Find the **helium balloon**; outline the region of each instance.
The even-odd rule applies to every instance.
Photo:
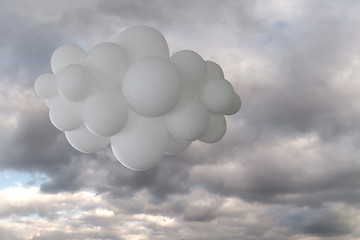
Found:
[[[225,115],[232,115],[238,112],[241,106],[241,99],[239,95],[237,95],[234,91],[233,93],[233,97],[232,97],[233,99],[231,105],[227,107],[226,112],[225,110]]]
[[[39,96],[46,99],[50,99],[58,95],[57,85],[56,84],[56,80],[55,76],[51,73],[43,73],[45,74],[41,74],[36,80],[35,85],[35,91],[37,94]]]
[[[82,116],[81,112],[82,108],[82,103],[80,102],[71,102],[66,99],[65,98],[60,96],[54,99],[53,100],[50,106],[50,109],[49,114],[50,120],[55,127],[62,131],[70,131],[75,129],[79,127],[82,123]]]
[[[178,52],[171,56],[171,62],[174,64],[181,74],[184,80],[185,84],[184,89],[189,93],[194,96],[199,92],[202,86],[206,80],[206,66],[205,62],[200,55],[193,51],[189,50],[183,50]]]
[[[225,115],[218,115],[210,114],[209,122],[209,126],[207,132],[198,139],[201,141],[207,143],[214,143],[220,140],[225,134],[227,126],[225,117],[223,116]]]
[[[183,98],[179,104],[168,114],[164,118],[167,128],[170,134],[177,139],[184,141],[193,141],[197,139],[202,136],[206,132],[208,124],[209,118],[209,114],[206,109],[205,105],[199,101],[193,98]]]
[[[210,112],[214,113],[215,114],[224,114],[233,101],[233,97],[234,91],[232,85],[227,81],[223,79],[210,79],[204,86],[201,91],[201,99],[205,104]]]
[[[127,121],[128,117],[128,108],[126,103],[119,93],[109,90],[100,90],[89,97],[85,102],[83,108],[83,119],[86,127],[94,134],[100,136],[109,137],[118,133],[125,125]]]
[[[216,63],[211,61],[205,61],[206,65],[207,73],[207,79],[219,78],[224,79],[224,75],[223,71],[220,66]]]
[[[45,102],[48,108],[50,108],[53,101],[52,99],[45,99]]]
[[[169,49],[166,40],[162,34],[157,30],[153,28],[145,26],[135,26],[125,30],[125,31],[121,33],[116,42],[125,49],[129,57],[130,62],[134,62],[142,58],[150,56],[156,56],[165,58],[169,58]]]
[[[80,101],[85,99],[93,89],[94,84],[92,76],[89,70],[85,66],[77,64],[71,64],[66,67],[57,74],[57,85],[60,94],[66,98],[71,101]]]
[[[123,94],[131,107],[138,113],[144,116],[153,117],[160,116],[170,111],[177,103],[181,97],[182,91],[182,80],[178,71],[169,60],[159,57],[147,57],[132,64],[124,76],[122,87]]]
[[[71,64],[80,64],[84,65],[85,63],[86,57],[86,53],[82,48],[77,45],[73,44],[67,44],[61,46],[55,50],[51,58],[51,67],[54,74],[56,74],[62,70],[65,67]]]
[[[78,45],[68,44],[58,47],[51,56],[52,73],[41,74],[35,81],[35,93],[44,99],[49,109],[50,121],[55,127],[64,132],[68,141],[75,149],[85,153],[94,153],[107,147],[109,143],[115,156],[123,165],[132,170],[141,171],[151,168],[161,161],[165,155],[178,154],[185,150],[196,140],[207,143],[217,142],[223,137],[227,129],[225,115],[235,114],[241,108],[241,99],[228,81],[224,79],[224,72],[217,63],[203,59],[198,53],[190,50],[176,51],[170,58],[168,45],[163,35],[156,29],[144,26],[136,26],[127,29],[121,33],[115,42],[105,42],[97,44],[87,53]]]
[[[132,112],[129,117],[128,123],[122,131],[116,135],[111,137],[111,147],[117,159],[125,166],[134,170],[140,171],[148,169],[156,165],[164,157],[167,145],[168,138],[164,122],[159,118],[149,118],[140,116]]]
[[[173,137],[169,134],[168,136],[168,140],[167,144],[166,153],[168,155],[175,155],[180,153],[189,147],[191,143],[191,141],[185,141],[177,140],[177,139]]]
[[[92,72],[95,78],[101,86],[103,88],[111,88],[116,85],[121,86],[121,82],[124,74],[128,67],[128,58],[125,51],[122,47],[117,44],[108,42],[104,42],[97,45],[88,53],[86,61],[86,65]]]
[[[84,125],[81,125],[80,127],[74,130],[65,132],[66,139],[67,139],[71,146],[78,150],[79,151],[85,153],[94,153],[104,148],[109,144],[110,140],[109,138],[105,137],[96,136],[88,131]]]

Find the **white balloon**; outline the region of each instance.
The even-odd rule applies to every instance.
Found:
[[[86,65],[94,75],[97,81],[103,89],[107,88],[111,89],[115,86],[121,86],[122,78],[125,72],[128,67],[128,58],[125,51],[122,47],[117,44],[108,42],[104,42],[97,45],[89,52],[86,61]]]
[[[238,94],[237,95],[234,91],[233,96],[233,98],[231,99],[233,99],[231,103],[228,107],[225,112],[226,115],[232,115],[238,112],[241,106],[241,99]]]
[[[88,130],[94,134],[100,136],[108,137],[117,134],[125,125],[127,121],[128,117],[128,108],[126,103],[124,99],[119,94],[114,91],[108,90],[102,90],[95,93],[88,98],[85,102],[83,108],[83,117],[84,123]]]
[[[73,44],[66,44],[57,48],[52,55],[51,60],[51,67],[54,74],[56,74],[59,72],[65,67],[71,64],[80,64],[84,65],[85,63],[86,57],[86,53],[80,46]]]
[[[206,132],[208,124],[209,119],[209,115],[205,105],[199,101],[193,98],[184,97],[180,102],[174,109],[174,110],[167,114],[164,118],[168,131],[171,135],[177,139],[184,141],[194,141],[200,137]]]
[[[150,168],[156,165],[161,160],[162,160],[165,154],[167,143],[167,134],[166,129],[162,120],[158,118],[149,118],[143,117],[131,112],[128,122],[124,129],[119,133],[111,138],[111,145],[115,156],[123,165],[133,170],[142,171]]]
[[[224,115],[218,115],[210,114],[208,129],[206,133],[198,139],[201,141],[207,143],[214,143],[218,141],[225,135],[227,127],[226,119],[225,119]]]
[[[50,108],[53,101],[53,99],[45,99],[45,102],[48,108]]]
[[[224,79],[224,74],[222,69],[217,63],[210,61],[205,61],[206,65],[207,73],[207,79],[219,78]]]
[[[145,26],[134,26],[123,31],[119,36],[117,40],[121,47],[123,47],[127,53],[129,57],[130,62],[134,62],[142,58],[150,56],[157,56],[167,58],[169,58],[169,49],[166,40],[162,34],[157,30],[153,28]]]
[[[81,112],[82,108],[82,102],[71,102],[66,99],[65,98],[60,96],[52,100],[49,113],[50,120],[55,127],[62,131],[70,131],[75,129],[79,127],[82,123],[82,116]]]
[[[170,111],[177,103],[181,97],[182,89],[182,80],[180,74],[170,61],[160,57],[147,57],[132,64],[124,76],[122,87],[123,93],[130,106],[138,113],[144,116],[153,117],[160,116]]]
[[[206,66],[205,62],[200,55],[193,51],[189,50],[183,50],[178,52],[171,56],[171,62],[174,64],[181,74],[184,80],[184,91],[189,93],[193,96],[197,95],[203,85],[206,81]]]
[[[173,137],[169,134],[168,137],[168,141],[166,150],[166,154],[170,155],[174,155],[179,153],[185,150],[190,146],[192,142],[190,141],[184,141],[178,140]]]
[[[94,153],[104,148],[110,143],[115,156],[123,165],[133,170],[142,171],[152,167],[164,158],[165,154],[178,154],[190,146],[193,141],[198,140],[208,143],[218,142],[224,135],[227,127],[224,115],[234,114],[241,108],[241,100],[229,82],[225,80],[223,71],[217,63],[204,60],[199,54],[190,50],[182,50],[169,57],[169,49],[165,38],[158,30],[144,26],[136,26],[127,29],[120,34],[116,43],[106,42],[98,44],[87,54],[80,46],[73,44],[62,45],[54,51],[51,57],[51,66],[53,74],[47,73],[39,76],[35,82],[35,92],[44,99],[49,108],[49,117],[54,126],[64,132],[69,143],[76,149],[85,153]]]
[[[233,100],[233,96],[234,92],[232,85],[227,81],[223,79],[210,79],[204,86],[201,91],[200,95],[201,99],[205,104],[210,112],[214,113],[215,114],[224,114],[229,106],[230,106]]]
[[[58,92],[56,84],[56,80],[55,76],[51,73],[45,73],[43,74],[42,74],[36,79],[35,84],[35,91],[37,94],[39,96],[45,99],[50,99],[58,95]]]
[[[109,144],[110,140],[109,138],[105,137],[96,136],[87,130],[85,126],[81,125],[80,127],[72,131],[69,131],[65,132],[66,139],[67,139],[71,146],[78,150],[79,151],[85,153],[94,153],[103,149]]]
[[[71,101],[80,101],[85,99],[93,89],[94,81],[90,72],[85,66],[77,64],[71,64],[66,67],[57,74],[57,85],[60,94],[66,98]]]

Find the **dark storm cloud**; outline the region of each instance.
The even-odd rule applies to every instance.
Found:
[[[137,190],[146,189],[154,196],[154,201],[159,200],[163,200],[170,194],[178,194],[187,192],[189,188],[188,182],[189,168],[192,166],[186,163],[186,154],[181,156],[171,157],[167,157],[158,165],[146,172],[134,172],[124,168],[111,170],[107,179],[110,186],[116,186],[127,187],[132,191]],[[127,174],[119,174],[119,172],[124,172],[126,170]]]
[[[323,214],[325,215],[316,216],[310,221],[303,226],[302,225],[301,231],[307,234],[321,236],[325,237],[329,236],[331,237],[344,235],[350,232],[354,231],[354,229],[348,225],[348,218],[345,216],[340,217],[336,215],[332,214]]]
[[[250,149],[239,150],[242,154],[241,156],[229,154],[231,147],[226,151],[219,154],[217,159],[207,164],[195,166],[191,171],[191,184],[200,184],[213,192],[221,195],[236,196],[240,197],[249,201],[257,201],[265,203],[271,203],[292,204],[316,206],[321,205],[323,201],[348,202],[346,203],[357,204],[360,196],[357,191],[360,187],[360,170],[357,162],[352,156],[344,155],[340,155],[336,153],[336,147],[340,147],[347,151],[354,151],[347,145],[340,145],[336,143],[325,148],[318,149],[318,143],[306,139],[303,141],[309,141],[306,146],[302,147],[287,145],[274,139],[271,146],[267,146],[265,142],[258,142],[258,147],[254,147]],[[218,163],[221,159],[228,159],[221,165]],[[317,155],[317,151],[324,153],[321,157]]]
[[[166,158],[157,166],[145,172],[138,172],[127,169],[117,161],[109,150],[99,154],[90,155],[83,157],[76,155],[72,156],[69,163],[64,163],[60,166],[47,169],[46,173],[51,176],[51,180],[41,185],[41,190],[45,192],[54,192],[69,191],[73,192],[85,188],[91,188],[95,189],[100,193],[108,193],[114,198],[130,198],[138,191],[145,189],[148,191],[151,201],[158,202],[165,201],[168,195],[186,193],[189,189],[188,178],[189,168],[180,157]]]
[[[1,159],[1,168],[11,168],[24,171],[25,170],[35,171],[37,170],[46,171],[47,168],[52,168],[69,162],[69,153],[74,153],[69,144],[65,142],[65,137],[56,129],[51,124],[48,116],[44,108],[38,109],[40,110],[22,111],[18,117],[18,122],[16,130],[11,132],[6,136],[3,137],[7,140],[1,148],[1,153],[3,156]]]
[[[325,203],[321,208],[317,209],[311,209],[304,207],[297,209],[295,208],[291,209],[288,207],[282,207],[278,206],[271,210],[279,212],[274,214],[274,218],[276,223],[285,226],[289,226],[290,232],[301,233],[322,237],[335,237],[342,236],[355,231],[357,223],[351,220],[352,214],[347,212],[348,210],[345,206],[341,205],[333,205]]]

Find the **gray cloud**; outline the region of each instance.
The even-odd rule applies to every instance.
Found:
[[[59,165],[66,164],[69,162],[69,153],[75,153],[75,151],[71,149],[70,145],[65,142],[65,138],[58,130],[53,127],[49,121],[48,114],[44,111],[25,111],[24,109],[18,117],[18,125],[16,131],[11,132],[12,135],[6,136],[7,140],[2,147],[1,152],[5,157],[1,159],[1,168],[10,168],[22,170],[33,171],[39,170],[43,171],[49,168],[55,168]]]
[[[290,232],[302,233],[326,238],[327,237],[332,237],[343,236],[348,234],[354,232],[356,227],[357,227],[357,223],[351,220],[352,215],[347,207],[341,204],[325,204],[321,208],[314,210],[306,207],[289,209],[289,207],[276,207],[271,211],[280,211],[275,214],[275,222],[282,225],[289,226]]]
[[[282,32],[278,30],[274,32],[274,46],[276,53],[275,59],[278,63],[278,70],[280,74],[276,85],[264,85],[259,96],[258,104],[252,105],[244,115],[249,117],[248,122],[257,126],[267,125],[266,129],[273,129],[277,132],[284,132],[296,134],[301,134],[314,132],[318,134],[325,140],[335,139],[353,130],[359,118],[359,109],[351,104],[353,100],[346,94],[347,86],[334,84],[334,78],[338,73],[347,69],[353,57],[350,53],[356,48],[357,44],[355,39],[359,39],[359,33],[352,28],[356,22],[351,15],[345,18],[341,7],[328,8],[324,10],[316,8],[316,16],[311,8],[307,9],[301,19],[295,22]],[[296,38],[290,38],[286,35],[293,31],[298,31]],[[311,21],[311,25],[306,25],[304,21]],[[339,91],[339,87],[346,89]],[[261,109],[261,111],[254,111],[254,109]]]
[[[9,232],[8,229],[2,229],[1,227],[0,231],[0,235],[1,239],[6,240],[18,240],[21,238],[18,238]]]

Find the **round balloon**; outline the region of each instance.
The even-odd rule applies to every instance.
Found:
[[[35,82],[35,92],[44,99],[49,108],[50,121],[55,127],[64,132],[69,143],[76,149],[85,153],[94,153],[104,148],[110,143],[115,156],[124,166],[139,171],[151,168],[164,158],[165,154],[178,154],[190,146],[196,139],[210,144],[220,140],[226,132],[226,120],[224,116],[234,114],[241,108],[241,99],[235,92],[230,82],[224,79],[224,72],[216,62],[206,61],[196,52],[189,50],[178,51],[170,57],[167,43],[163,35],[156,29],[144,26],[136,26],[127,29],[121,33],[115,43],[105,42],[95,45],[87,54],[80,46],[73,44],[62,45],[54,51],[51,57],[51,68],[53,72],[40,75]]]
[[[126,103],[119,93],[109,90],[100,90],[89,97],[85,102],[83,108],[83,119],[84,123],[90,132],[91,131],[95,135],[108,137],[117,134],[125,125],[127,121],[128,117],[128,108]]]
[[[86,65],[93,74],[100,85],[103,89],[111,89],[115,86],[121,86],[122,78],[125,72],[128,67],[128,58],[124,49],[117,44],[108,42],[104,42],[97,45],[88,53],[86,61]]]
[[[111,138],[111,146],[115,156],[123,165],[133,170],[142,171],[150,168],[156,165],[164,157],[167,145],[167,134],[166,129],[162,120],[158,118],[149,118],[140,116],[132,112],[129,116],[128,122],[124,129],[119,133]]]
[[[66,98],[71,101],[80,101],[85,99],[93,89],[94,83],[92,76],[89,70],[85,66],[77,64],[71,64],[66,67],[62,70],[61,70],[57,76],[57,85],[60,94]]]
[[[180,102],[174,109],[174,110],[167,114],[164,118],[167,128],[170,134],[177,139],[184,141],[194,141],[200,137],[206,132],[208,124],[209,118],[209,113],[208,113],[205,105],[199,101],[193,98],[188,98],[184,97]]]
[[[49,113],[50,120],[55,127],[62,131],[70,131],[75,129],[79,127],[82,123],[82,116],[81,112],[82,108],[82,103],[80,102],[71,102],[66,99],[60,96],[52,100]]]
[[[181,152],[185,150],[190,146],[191,142],[192,141],[184,141],[178,140],[173,137],[169,134],[168,137],[168,141],[166,150],[166,154],[171,155],[179,154]]]
[[[222,69],[217,63],[210,61],[205,61],[206,65],[207,73],[207,79],[211,79],[216,78],[224,79],[224,74]]]
[[[50,108],[53,101],[53,99],[45,99],[45,102],[48,108]]]
[[[229,106],[230,106],[233,100],[233,96],[234,92],[232,85],[227,81],[223,79],[210,79],[204,86],[201,91],[200,95],[201,99],[205,104],[210,112],[214,113],[215,114],[224,114]]]
[[[81,125],[80,127],[74,130],[65,132],[66,139],[67,139],[71,146],[78,150],[79,151],[85,153],[94,153],[99,151],[103,149],[109,144],[110,140],[109,138],[105,137],[96,136],[87,130],[85,126]]]
[[[35,84],[35,91],[37,94],[39,96],[45,99],[50,99],[58,95],[58,92],[56,84],[56,80],[55,76],[51,73],[45,73],[43,74],[42,74],[36,79]]]
[[[171,61],[176,67],[178,69],[184,80],[185,85],[184,86],[184,91],[189,93],[193,96],[197,95],[203,85],[206,81],[206,66],[205,62],[200,55],[193,51],[189,50],[183,50],[178,52],[171,56]]]
[[[238,112],[241,106],[241,99],[239,95],[234,92],[233,94],[232,101],[230,105],[231,106],[228,106],[225,112],[226,115],[232,115]]]
[[[218,115],[210,114],[209,123],[208,128],[205,134],[199,138],[200,141],[208,143],[214,143],[218,141],[225,135],[227,127],[226,120],[224,116],[225,115]]]
[[[181,97],[182,91],[182,80],[180,74],[170,61],[160,57],[147,57],[131,65],[124,76],[122,87],[123,94],[131,107],[138,113],[144,116],[153,117],[160,116],[170,111],[177,103]]]
[[[150,56],[157,56],[167,58],[169,58],[169,49],[166,40],[162,34],[157,30],[153,28],[145,26],[134,26],[123,31],[119,36],[117,40],[121,47],[123,47],[127,53],[129,57],[130,62],[134,62],[142,58]]]
[[[80,46],[73,44],[66,44],[57,48],[52,55],[51,60],[51,67],[54,74],[56,74],[59,72],[65,67],[71,64],[80,64],[84,65],[85,63],[86,57],[86,53]]]

